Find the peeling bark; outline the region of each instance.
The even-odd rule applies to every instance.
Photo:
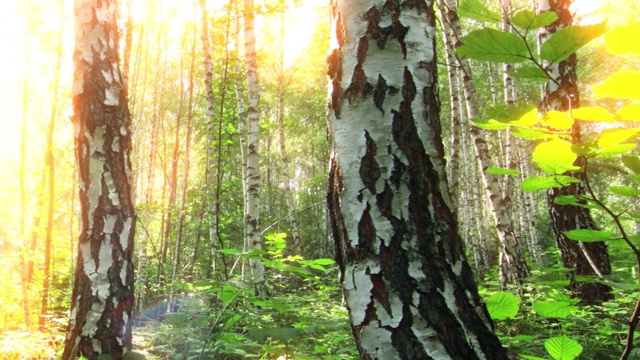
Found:
[[[332,5],[334,46],[328,59],[329,65],[331,99],[329,121],[334,150],[330,168],[328,204],[332,232],[336,245],[336,259],[340,267],[344,293],[357,346],[363,359],[507,359],[506,353],[493,333],[491,322],[479,297],[457,228],[446,181],[437,92],[435,54],[435,18],[431,1],[367,1],[354,3],[342,0],[333,0]]]
[[[566,187],[548,190],[547,199],[552,227],[557,245],[560,250],[564,267],[575,269],[570,275],[570,283],[569,288],[586,304],[592,304],[613,299],[611,288],[603,284],[591,282],[579,282],[574,279],[576,275],[596,276],[598,271],[605,276],[611,273],[611,267],[606,242],[594,242],[582,243],[570,240],[564,235],[565,231],[580,229],[598,229],[590,213],[589,209],[577,206],[555,204],[555,199],[562,196],[572,195],[580,197],[586,195],[584,176],[581,170],[567,174],[581,180],[580,183],[570,185]],[[539,106],[544,113],[551,110],[566,111],[570,108],[579,108],[579,95],[576,76],[577,58],[574,54],[565,60],[557,64],[547,65],[558,84],[550,81],[543,85],[543,99]],[[540,11],[555,11],[558,15],[558,20],[540,31],[539,35],[542,41],[548,39],[554,32],[571,24],[573,17],[570,11],[571,0],[542,0],[538,2]],[[580,125],[576,121],[571,130],[573,143],[580,143]],[[584,166],[584,159],[580,156],[576,161],[575,165]],[[593,259],[598,269],[593,269],[588,257]]]
[[[100,354],[110,354],[113,359],[121,359],[124,353],[132,347],[131,322],[131,313],[134,302],[132,252],[136,218],[131,197],[130,130],[130,115],[127,105],[127,96],[118,62],[118,37],[116,21],[116,2],[108,0],[78,0],[75,5],[76,31],[75,70],[73,93],[76,156],[78,165],[81,230],[78,241],[76,268],[72,296],[71,314],[62,359],[76,359],[80,354],[91,360],[96,360]]]

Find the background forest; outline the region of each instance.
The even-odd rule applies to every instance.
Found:
[[[121,63],[128,90],[131,118],[134,200],[137,214],[134,349],[149,359],[358,359],[340,289],[326,204],[330,146],[327,133],[327,52],[330,40],[330,5],[324,0],[256,1],[257,73],[259,81],[260,249],[247,240],[247,201],[248,105],[242,8],[240,1],[123,0],[120,4]],[[627,339],[627,325],[638,297],[638,269],[635,254],[618,241],[603,247],[611,266],[607,274],[572,273],[556,243],[546,192],[520,190],[526,178],[542,173],[533,153],[537,143],[511,135],[512,129],[480,122],[475,126],[466,120],[480,120],[465,105],[463,67],[447,47],[456,41],[452,19],[445,10],[439,14],[438,54],[441,113],[451,190],[457,203],[459,229],[482,296],[487,302],[501,341],[513,353],[538,358],[618,359]],[[0,46],[6,54],[0,62],[0,167],[3,171],[0,199],[0,264],[5,270],[0,280],[0,359],[54,358],[59,352],[68,318],[78,235],[78,182],[75,168],[71,98],[73,74],[73,5],[71,0],[27,0],[5,4],[0,16]],[[469,59],[477,94],[478,115],[498,119],[515,103],[537,105],[545,95],[539,81],[526,77],[504,77],[508,64]],[[617,70],[640,71],[638,55],[611,55],[600,36],[578,51],[577,83],[583,106],[601,106],[613,112],[629,102],[596,98],[590,90]],[[637,210],[639,194],[606,191],[611,184],[636,188],[618,158],[604,158],[590,167],[590,185],[610,207]],[[611,1],[573,1],[574,23],[588,26],[606,20],[609,28],[637,23],[640,19],[640,5],[637,0]],[[518,240],[515,258],[510,259],[492,198],[483,191],[487,167],[506,203],[512,233]],[[489,25],[463,2],[458,31],[464,35]],[[566,336],[582,350],[556,354],[544,340]],[[256,292],[249,267],[256,261],[266,266],[264,288]],[[608,231],[617,225],[606,212],[591,211],[596,228]],[[480,161],[473,145],[483,138],[492,167]],[[605,131],[611,125],[592,122],[582,128],[585,137]],[[622,222],[637,244],[640,221],[633,217]],[[512,13],[532,6],[530,1],[512,0]],[[499,13],[507,0],[483,4]],[[212,76],[208,84],[204,63],[209,56]],[[628,141],[637,145],[635,132]],[[438,1],[442,9],[451,2]]]

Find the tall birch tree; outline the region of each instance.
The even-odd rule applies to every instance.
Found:
[[[328,60],[330,83],[329,123],[333,148],[329,180],[328,206],[346,303],[349,311],[352,330],[362,359],[508,359],[492,329],[492,324],[481,300],[458,233],[445,174],[444,153],[440,123],[435,51],[435,17],[432,1],[416,1],[370,0],[364,1],[332,0],[332,46]]]
[[[585,276],[607,275],[611,273],[611,267],[606,242],[579,242],[568,239],[564,234],[565,231],[580,229],[598,230],[588,208],[571,205],[558,205],[555,201],[558,197],[572,195],[580,197],[586,194],[583,171],[573,171],[569,175],[581,180],[581,183],[573,183],[566,187],[550,189],[547,194],[548,210],[555,239],[561,254],[563,265],[574,270],[570,277],[571,281],[569,287],[585,303],[596,303],[612,299],[611,288],[603,284],[592,282],[577,282],[574,276]],[[577,83],[576,69],[577,65],[577,56],[573,54],[565,60],[555,64],[546,64],[553,79],[544,84],[542,92],[543,98],[539,106],[544,113],[553,110],[566,111],[570,108],[578,108],[580,101]],[[573,18],[570,8],[572,0],[540,0],[538,3],[539,11],[553,11],[558,15],[558,19],[552,24],[541,29],[539,36],[542,43],[557,31],[571,25]],[[573,143],[579,143],[581,137],[580,122],[575,121],[571,129]],[[583,157],[578,157],[575,165],[580,166],[584,165]]]
[[[76,267],[71,305],[71,310],[62,359],[75,359],[81,355],[90,360],[98,359],[99,355],[108,354],[114,359],[121,359],[124,353],[132,347],[131,314],[134,302],[132,253],[136,218],[131,197],[130,130],[130,116],[127,104],[127,96],[118,59],[119,41],[117,21],[117,0],[75,0],[76,33],[74,59],[75,67],[73,93],[76,157],[78,166],[81,230],[78,241]]]

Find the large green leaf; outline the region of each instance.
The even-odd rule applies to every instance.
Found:
[[[551,338],[545,341],[544,345],[546,349],[553,359],[558,360],[573,360],[582,352],[583,348],[578,342],[572,339],[565,336]]]
[[[462,39],[463,45],[456,50],[459,55],[478,60],[498,62],[511,63],[523,62],[529,58],[529,54],[527,46],[524,40],[515,34],[501,31],[489,28],[482,29],[473,31]]]
[[[534,161],[542,171],[550,175],[562,174],[567,171],[580,169],[574,163],[578,156],[573,152],[571,143],[563,140],[552,140],[546,142],[540,143],[533,152],[532,157]]]
[[[549,79],[546,73],[537,66],[524,66],[516,69],[512,71],[507,71],[508,74],[514,77],[519,78],[524,78],[533,80],[537,82],[544,83],[548,81]]]
[[[629,129],[609,129],[602,132],[601,136],[597,139],[597,144],[602,147],[606,147],[620,144],[628,140],[640,132],[640,128],[633,128]]]
[[[536,127],[520,128],[516,128],[511,131],[511,135],[524,139],[529,140],[537,140],[548,139],[555,136],[549,132],[546,128],[535,126]]]
[[[533,309],[540,315],[545,317],[554,318],[564,318],[576,312],[578,309],[576,306],[572,305],[568,302],[548,301],[533,302]]]
[[[483,22],[485,21],[494,22],[502,22],[502,16],[496,12],[493,11],[487,8],[483,3],[478,0],[460,0],[457,10],[457,14],[462,17],[466,17]]]
[[[606,31],[606,22],[592,25],[570,25],[563,29],[556,31],[547,41],[542,44],[540,52],[540,57],[545,60],[555,63],[563,61],[587,43],[601,35]]]
[[[635,174],[640,174],[640,159],[638,156],[634,155],[623,155],[622,157],[622,161],[625,166]]]
[[[520,298],[510,293],[506,292],[498,292],[491,295],[485,302],[488,311],[492,319],[501,320],[508,318],[513,318],[517,313],[519,309]]]
[[[616,156],[620,154],[624,154],[630,151],[635,149],[636,145],[637,144],[630,143],[626,144],[612,145],[599,149],[597,157],[600,158]]]
[[[609,189],[612,192],[618,195],[626,197],[640,197],[640,190],[637,189],[632,187],[624,186],[610,186]]]
[[[522,190],[526,192],[530,192],[549,189],[552,188],[558,188],[566,186],[572,183],[578,183],[581,181],[576,178],[568,176],[534,176],[526,178],[522,181],[520,186]]]
[[[502,122],[497,121],[493,119],[471,119],[472,123],[476,126],[483,129],[488,130],[504,130],[509,128],[510,126]]]
[[[574,119],[585,121],[598,122],[605,122],[610,123],[614,121],[613,116],[608,110],[598,106],[592,106],[590,107],[583,107],[572,110],[572,115]]]
[[[624,70],[615,73],[607,78],[601,83],[593,86],[592,91],[595,95],[596,99],[608,97],[615,98],[626,98],[636,100],[640,100],[640,80],[640,72],[636,71],[628,71]]]
[[[569,116],[568,112],[564,112],[552,110],[544,114],[540,121],[542,125],[557,129],[570,129],[574,123],[574,119]]]
[[[591,242],[604,241],[611,240],[614,236],[609,232],[601,230],[579,229],[574,230],[564,231],[563,234],[568,238],[572,240],[584,242]]]
[[[495,175],[505,175],[514,176],[521,175],[519,171],[509,169],[493,167],[488,167],[485,172],[486,174]]]
[[[557,13],[551,11],[547,11],[536,14],[534,11],[528,10],[524,10],[515,14],[511,19],[511,24],[523,29],[528,30],[534,30],[549,25],[558,19]]]
[[[605,34],[605,44],[609,52],[615,54],[633,54],[640,55],[640,43],[637,39],[637,34],[640,33],[640,23],[635,23],[630,25],[616,27]]]

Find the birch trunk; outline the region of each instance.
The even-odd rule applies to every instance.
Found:
[[[552,227],[557,245],[560,249],[564,267],[575,269],[570,278],[571,282],[569,288],[585,303],[590,304],[602,302],[613,298],[610,287],[594,282],[579,282],[575,280],[575,275],[582,275],[593,276],[598,274],[607,275],[611,273],[611,267],[606,242],[595,242],[583,243],[570,240],[564,235],[564,231],[579,229],[597,229],[589,209],[577,206],[559,205],[555,204],[555,199],[561,196],[572,195],[580,197],[586,194],[584,181],[563,188],[552,189],[548,192],[547,199]],[[557,64],[548,65],[552,75],[559,84],[550,81],[543,85],[543,98],[540,107],[543,112],[552,110],[565,111],[570,108],[579,108],[579,95],[576,76],[577,58],[574,53],[567,59]],[[538,0],[539,11],[555,11],[558,15],[558,20],[540,31],[539,35],[542,41],[548,39],[554,32],[571,24],[573,19],[570,9],[571,0]],[[580,142],[580,128],[577,121],[572,128],[572,138],[575,143]],[[574,177],[583,180],[582,172],[578,171],[568,174]],[[584,159],[579,156],[575,165],[582,166]],[[593,260],[597,269],[592,268],[589,258]]]
[[[329,123],[334,150],[330,169],[328,202],[332,233],[335,241],[346,303],[354,336],[362,359],[507,359],[506,353],[493,333],[491,322],[479,297],[470,267],[465,257],[452,208],[446,178],[437,93],[435,47],[435,17],[431,1],[396,2],[377,0],[355,2],[339,0],[332,1],[333,39],[328,62],[330,81]]]
[[[259,159],[259,124],[260,120],[259,107],[259,88],[257,74],[257,59],[255,47],[256,40],[255,35],[254,20],[255,16],[253,4],[253,0],[244,0],[244,24],[246,71],[247,90],[248,94],[247,123],[247,184],[246,193],[247,203],[246,222],[247,240],[249,250],[262,250],[262,242],[260,230],[260,197],[261,193]],[[260,260],[250,259],[250,264],[252,281],[256,284],[257,289],[265,287],[264,265]]]
[[[124,353],[132,347],[131,315],[134,302],[132,257],[136,218],[131,197],[130,130],[130,119],[125,88],[118,61],[117,2],[109,0],[77,0],[75,4],[76,31],[75,68],[73,93],[76,157],[78,166],[81,231],[78,241],[76,269],[72,294],[70,319],[64,346],[63,359],[76,359],[80,354],[90,360],[96,360],[101,354],[110,354],[113,359],[121,359]]]
[[[510,213],[512,208],[510,196],[504,196],[497,176],[487,174],[485,169],[494,166],[486,140],[478,127],[469,125],[469,130],[472,138],[477,159],[480,165],[482,178],[487,196],[490,202],[495,225],[501,245],[500,258],[500,282],[503,286],[507,284],[521,284],[523,279],[530,276],[530,271],[521,249],[518,238],[515,233],[513,222]],[[456,12],[455,2],[438,0],[439,5],[445,29],[446,39],[446,46],[452,46],[459,43],[461,36],[459,21]],[[465,94],[465,100],[469,119],[479,118],[479,105],[470,65],[467,59],[457,58],[463,74],[462,84]]]

